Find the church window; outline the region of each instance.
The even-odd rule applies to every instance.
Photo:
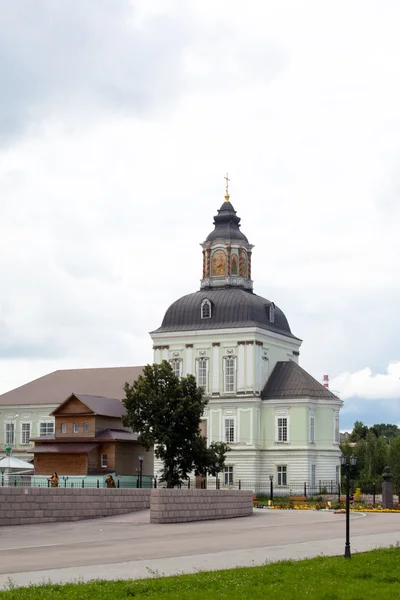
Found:
[[[227,486],[232,486],[233,484],[233,466],[227,466],[225,467],[224,468],[223,474],[224,476],[224,485]]]
[[[286,486],[287,484],[287,466],[285,465],[278,465],[277,468],[277,481],[279,486]]]
[[[235,365],[236,360],[233,356],[224,360],[224,386],[225,392],[235,392],[235,370],[236,372]]]
[[[171,365],[174,372],[175,376],[179,378],[181,375],[181,361],[177,360],[173,360],[172,362],[171,360]]]
[[[315,418],[314,414],[310,414],[309,427],[309,441],[312,443],[316,442],[315,441]]]
[[[208,371],[207,367],[208,363],[208,359],[201,358],[197,360],[197,385],[198,387],[202,387],[206,392],[207,389],[207,379]]]
[[[234,443],[235,441],[235,423],[233,418],[228,418],[226,419],[225,420],[225,440],[223,440],[227,443]]]
[[[271,303],[269,307],[269,321],[272,323],[276,322],[275,321],[275,307],[274,303]]]
[[[276,438],[278,442],[287,442],[288,440],[288,417],[278,417],[277,420],[277,438]]]
[[[207,299],[205,299],[201,304],[201,317],[202,319],[206,319],[211,318],[211,302]]]

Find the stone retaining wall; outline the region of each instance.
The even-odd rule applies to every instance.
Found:
[[[172,523],[249,516],[253,514],[253,491],[225,490],[170,489],[156,489],[151,492],[150,523]]]
[[[10,488],[0,488],[0,526],[62,521],[73,521],[99,517],[123,514],[149,508],[150,504],[150,489],[85,489],[63,488]]]

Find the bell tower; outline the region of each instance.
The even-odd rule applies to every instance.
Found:
[[[201,289],[229,287],[236,287],[252,291],[253,285],[251,278],[251,257],[253,245],[249,244],[247,237],[240,230],[240,219],[230,201],[228,173],[225,178],[226,182],[225,200],[214,219],[215,228],[201,245],[203,249],[203,277],[201,281]]]

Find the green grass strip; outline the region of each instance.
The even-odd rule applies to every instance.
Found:
[[[272,563],[261,567],[242,568],[169,577],[163,577],[161,572],[158,577],[133,581],[95,581],[62,585],[49,584],[22,588],[12,588],[12,583],[7,591],[0,592],[0,598],[6,600],[123,600],[127,599],[144,600],[219,600],[223,599],[236,600],[242,599],[263,600],[270,598],[277,600],[370,600],[400,598],[400,548],[392,547],[366,553],[354,554],[350,560],[346,560],[342,557],[319,557],[307,560]]]

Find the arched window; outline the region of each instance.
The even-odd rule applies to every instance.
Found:
[[[272,323],[274,323],[275,319],[275,306],[273,302],[270,304],[269,311],[269,321]]]
[[[211,303],[208,299],[204,299],[201,304],[201,317],[202,319],[206,319],[211,318]]]

